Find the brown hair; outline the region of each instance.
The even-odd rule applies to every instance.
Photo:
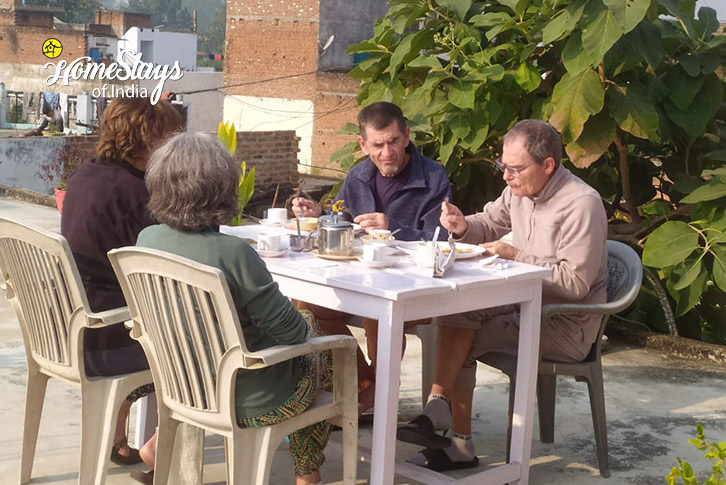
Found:
[[[219,142],[216,138],[208,134],[197,132],[176,134],[154,152],[150,158],[145,177],[145,181],[150,197],[148,205],[149,211],[156,220],[178,230],[192,232],[200,232],[211,226],[226,224],[240,212],[237,190],[241,170],[240,165]]]
[[[151,104],[148,98],[138,97],[116,98],[104,112],[100,123],[99,138],[96,148],[97,155],[101,158],[112,159],[123,159],[140,169],[145,169],[148,157],[155,147],[180,128],[181,118],[176,109],[167,100],[161,100],[155,105]]]
[[[366,128],[370,125],[373,129],[380,130],[384,129],[389,126],[392,122],[396,122],[400,131],[404,133],[406,129],[405,119],[401,110],[398,106],[389,102],[376,102],[365,107],[358,113],[358,120],[360,135],[365,141],[366,137]]]

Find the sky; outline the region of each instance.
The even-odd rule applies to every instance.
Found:
[[[726,22],[726,0],[699,0],[697,4],[696,11],[698,11],[698,7],[705,6],[712,8],[717,11],[717,15],[718,19],[722,22]]]

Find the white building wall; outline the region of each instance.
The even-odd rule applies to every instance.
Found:
[[[118,43],[118,50],[129,49],[144,54],[141,61],[171,66],[178,60],[182,70],[196,70],[197,35],[189,33],[164,32],[153,29],[145,29],[134,27],[127,31]]]
[[[314,106],[313,102],[308,100],[282,99],[276,98],[241,96],[225,96],[224,101],[224,113],[223,118],[225,122],[233,122],[237,131],[261,131],[294,130],[299,139],[298,170],[302,172],[308,172],[310,168],[312,159],[312,145]]]

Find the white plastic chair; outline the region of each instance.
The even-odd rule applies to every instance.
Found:
[[[72,253],[64,237],[0,217],[0,260],[7,299],[11,302],[19,320],[26,351],[28,369],[20,479],[20,484],[30,482],[44,398],[48,379],[56,378],[81,389],[82,409],[79,484],[103,484],[105,481],[119,406],[131,391],[152,381],[151,372],[145,371],[113,377],[88,377],[85,373],[83,347],[83,333],[86,328],[95,328],[125,321],[128,317],[128,309],[121,308],[98,313],[91,312]]]
[[[313,338],[300,345],[277,346],[256,352],[248,351],[226,279],[220,270],[160,251],[141,248],[122,248],[108,253],[119,279],[133,318],[132,336],[141,342],[150,364],[156,386],[159,414],[155,483],[167,484],[176,428],[181,421],[226,437],[228,484],[267,485],[274,454],[285,435],[325,419],[343,429],[344,484],[354,485],[356,477],[357,453],[357,401],[355,356],[356,340],[348,336],[330,336]],[[332,394],[321,391],[311,407],[301,414],[279,424],[255,428],[242,428],[237,425],[235,407],[235,376],[239,369],[258,369],[307,354],[332,349],[334,364],[334,390]]]

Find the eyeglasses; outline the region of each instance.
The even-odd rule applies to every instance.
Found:
[[[511,167],[506,165],[501,162],[501,157],[498,157],[494,162],[497,168],[504,174],[507,170],[514,178],[519,178],[522,172],[534,164],[532,164],[522,167]]]

